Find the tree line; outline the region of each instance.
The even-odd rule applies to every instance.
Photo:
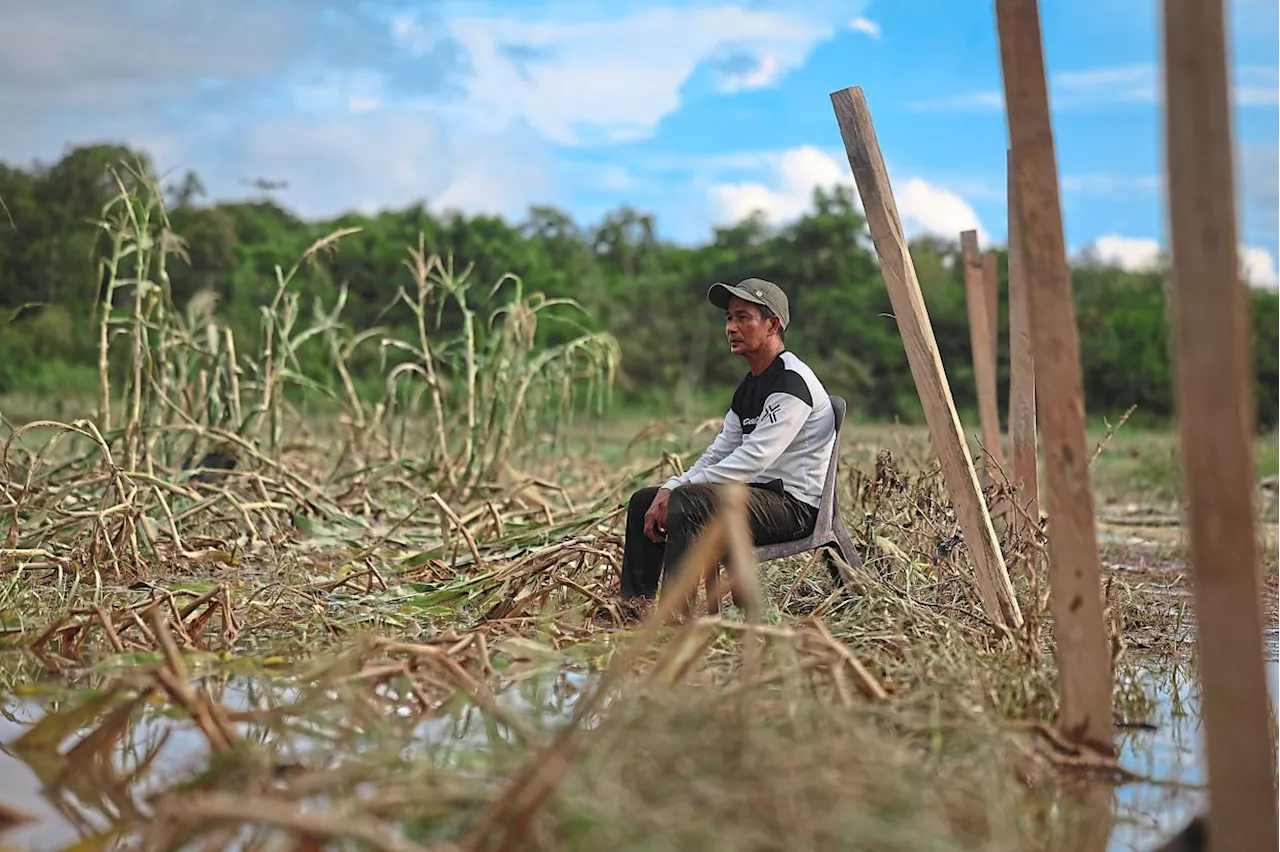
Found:
[[[569,339],[586,329],[610,331],[622,346],[617,391],[623,403],[654,412],[724,391],[738,381],[745,367],[723,347],[720,316],[704,299],[709,283],[760,275],[787,288],[794,318],[787,345],[812,364],[830,391],[845,396],[855,417],[920,422],[923,418],[885,287],[850,190],[815,191],[811,211],[786,227],[772,227],[756,216],[714,231],[706,242],[689,247],[659,240],[653,216],[624,205],[588,227],[552,207],[533,206],[519,223],[498,217],[432,213],[424,203],[371,216],[349,214],[325,221],[303,221],[270,198],[268,186],[257,200],[207,204],[198,175],[190,172],[165,182],[166,209],[186,255],[166,269],[175,304],[213,303],[221,319],[242,334],[255,335],[261,311],[276,289],[276,266],[288,269],[315,240],[339,228],[360,228],[298,271],[295,285],[304,298],[332,306],[341,287],[348,288],[343,318],[352,328],[411,326],[413,318],[391,307],[398,288],[410,285],[404,261],[421,236],[425,248],[469,271],[476,313],[487,315],[486,294],[506,274],[520,277],[525,291],[578,301],[585,312],[537,327],[543,343]],[[0,167],[0,392],[64,393],[94,387],[98,345],[93,326],[102,260],[110,248],[95,223],[118,188],[111,168],[127,161],[151,168],[148,155],[119,145],[70,148],[57,163]],[[1134,273],[1092,262],[1072,270],[1087,408],[1091,418],[1115,417],[1136,405],[1135,419],[1158,423],[1173,414],[1167,291],[1162,273]],[[914,239],[910,249],[956,403],[962,413],[977,409],[958,237]],[[1277,426],[1278,294],[1250,289],[1257,417],[1261,429]],[[1007,263],[1000,250],[1000,409],[1007,410],[1008,348]],[[366,380],[379,375],[376,353],[348,365]],[[445,311],[442,324],[461,322]]]

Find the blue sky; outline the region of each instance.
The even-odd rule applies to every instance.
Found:
[[[993,3],[973,0],[809,0],[804,3],[610,0],[340,3],[317,0],[48,0],[42,3],[0,0],[0,112],[0,158],[13,164],[55,159],[69,143],[120,140],[148,148],[162,168],[198,171],[214,198],[244,197],[255,177],[289,181],[277,199],[305,216],[414,204],[521,217],[532,203],[558,205],[585,225],[624,203],[654,212],[663,237],[694,242],[756,208],[780,224],[807,210],[813,186],[851,183],[828,95],[851,84],[865,88],[907,231],[952,237],[976,227],[988,245],[1005,240],[1005,130]],[[1086,249],[1134,268],[1150,263],[1163,242],[1158,0],[1041,0],[1069,251]],[[1280,136],[1277,3],[1236,0],[1230,4],[1240,233],[1249,274],[1257,283],[1275,284]]]

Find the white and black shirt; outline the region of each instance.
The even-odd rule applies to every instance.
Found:
[[[663,486],[672,489],[688,484],[740,482],[754,484],[780,483],[785,491],[793,497],[816,508],[819,504],[834,443],[834,417],[828,394],[812,370],[794,354],[784,350],[758,377],[749,372],[737,388],[720,432],[697,462],[681,476],[669,479]]]

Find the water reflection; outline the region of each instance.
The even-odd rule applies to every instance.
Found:
[[[1154,663],[1140,667],[1137,675],[1155,695],[1156,701],[1149,721],[1156,729],[1122,731],[1119,740],[1121,766],[1164,783],[1132,783],[1121,786],[1116,793],[1115,821],[1107,852],[1146,851],[1182,828],[1187,821],[1205,807],[1207,800],[1207,780],[1198,684],[1191,666],[1186,664],[1173,668]],[[1273,714],[1280,703],[1280,665],[1277,661],[1277,632],[1268,631],[1268,658],[1267,671]]]
[[[131,725],[121,725],[117,737],[104,744],[101,758],[82,765],[89,769],[67,778],[67,760],[51,749],[18,754],[13,744],[59,703],[28,698],[11,698],[0,713],[0,801],[34,816],[38,822],[7,834],[4,839],[15,847],[51,851],[106,828],[118,818],[142,811],[146,796],[189,776],[207,761],[207,741],[189,720],[158,705],[141,703]],[[1118,788],[1097,784],[1064,794],[1055,810],[1063,817],[1053,829],[1067,846],[1044,837],[1048,847],[1148,851],[1203,808],[1205,771],[1197,685],[1191,667],[1137,662],[1129,671],[1156,700],[1149,722],[1154,728],[1120,730],[1120,763],[1126,768],[1165,783],[1128,783]],[[354,711],[352,702],[335,690],[304,690],[286,677],[210,678],[213,695],[232,711],[265,711],[301,703],[307,709],[285,725],[236,721],[239,735],[272,748],[285,761],[315,756],[314,749],[332,748],[335,733],[348,734],[347,750],[402,743],[396,750],[405,758],[421,758],[465,772],[483,756],[515,744],[515,734],[463,700],[439,715],[405,724],[411,697],[383,690],[384,699],[404,701],[405,713],[392,713],[386,724],[400,724],[390,739],[380,721]],[[591,676],[571,668],[515,679],[497,698],[502,709],[544,732],[567,719]],[[1273,702],[1280,703],[1274,632],[1271,637],[1268,674]],[[95,723],[63,732],[61,751],[64,755]],[[1080,847],[1087,834],[1095,834],[1094,840]]]
[[[34,822],[5,834],[4,840],[16,848],[52,851],[109,828],[116,820],[140,817],[147,797],[186,779],[208,763],[208,741],[187,716],[144,701],[118,700],[88,694],[80,706],[61,700],[8,697],[0,707],[0,801],[34,818]],[[334,689],[302,689],[286,677],[231,676],[205,679],[205,686],[229,711],[244,713],[295,707],[287,723],[234,722],[237,733],[249,742],[269,747],[283,765],[311,758],[319,765],[325,760],[318,752],[343,739],[348,750],[386,744],[388,738],[363,717],[353,719],[351,696]],[[407,759],[428,757],[437,765],[464,769],[470,757],[516,743],[514,734],[467,702],[460,701],[440,716],[419,719],[398,730],[399,755]],[[584,673],[564,668],[545,675],[515,680],[497,695],[499,707],[537,729],[551,727],[568,718],[584,686]],[[114,737],[91,732],[110,727],[102,721],[113,712],[132,716],[132,724],[122,724]],[[380,696],[405,711],[414,698],[380,686]],[[44,720],[40,743],[23,750],[17,744]],[[68,759],[67,754],[77,748],[101,753],[86,761]],[[51,723],[64,715],[69,721],[66,731]],[[101,700],[100,713],[87,713]],[[392,711],[392,718],[411,715]]]

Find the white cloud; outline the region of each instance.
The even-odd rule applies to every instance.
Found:
[[[7,160],[55,159],[67,145],[110,139],[146,147],[160,169],[196,169],[214,198],[237,197],[255,177],[289,182],[275,198],[306,216],[331,215],[345,209],[405,204],[424,198],[433,204],[512,214],[531,201],[568,204],[571,186],[641,197],[648,188],[626,169],[574,161],[573,153],[553,155],[554,145],[579,146],[645,139],[681,104],[682,95],[714,90],[725,94],[774,86],[867,5],[865,0],[819,0],[789,8],[774,0],[582,3],[566,0],[530,7],[444,0],[411,13],[291,0],[118,0],[107,13],[95,0],[70,0],[36,5],[0,0],[0,114],[22,116],[22,121],[0,123],[0,144]],[[110,48],[122,43],[147,43],[146,55]]]
[[[448,33],[466,49],[472,74],[463,82],[466,102],[440,105],[446,113],[471,125],[492,129],[522,119],[549,140],[566,145],[639,139],[652,133],[661,119],[679,107],[681,87],[704,61],[718,65],[721,89],[735,90],[768,84],[802,63],[817,43],[835,32],[831,23],[794,13],[727,5],[689,8],[655,7],[615,17],[528,20],[516,17],[466,17],[447,21]],[[410,49],[421,49],[423,40],[410,21],[401,20],[392,30]],[[736,74],[723,74],[725,60],[744,56],[755,58]],[[512,61],[512,45],[536,58],[523,62]]]
[[[1233,70],[1232,84],[1237,105],[1244,106],[1274,106],[1280,103],[1280,68],[1260,66],[1244,66]]]
[[[1259,247],[1241,245],[1241,256],[1242,274],[1247,283],[1259,287],[1269,289],[1277,289],[1278,279],[1276,262],[1268,250]]]
[[[801,146],[763,157],[765,174],[758,180],[718,183],[709,190],[713,219],[719,225],[738,221],[759,210],[770,223],[778,225],[793,221],[811,209],[814,188],[829,190],[836,186],[855,186],[847,164],[815,146]],[[987,243],[987,234],[972,206],[959,194],[915,176],[895,180],[890,176],[899,215],[908,238],[927,234],[955,240],[962,230],[978,230],[980,243]]]
[[[1080,263],[1113,266],[1132,272],[1147,272],[1160,270],[1165,264],[1165,249],[1159,241],[1149,238],[1136,238],[1113,234],[1098,237],[1086,246],[1077,254],[1076,261]],[[1238,247],[1241,277],[1251,286],[1274,289],[1278,286],[1276,260],[1267,249],[1242,243]]]
[[[1156,101],[1157,91],[1156,69],[1149,65],[1132,65],[1126,66],[1095,68],[1061,72],[1052,76],[1055,105],[1058,98],[1073,104],[1077,99],[1090,104],[1099,102],[1116,103],[1150,103]]]
[[[366,212],[424,202],[437,212],[451,208],[470,214],[520,215],[531,202],[547,199],[554,192],[546,150],[529,133],[515,128],[494,136],[455,136],[444,123],[426,116],[373,112],[342,118],[287,118],[255,125],[232,154],[261,174],[290,184],[276,196],[304,216],[328,216],[343,208]],[[224,172],[214,171],[212,181],[228,177]],[[514,149],[523,152],[519,159],[509,156]]]
[[[551,155],[551,147],[644,139],[676,108],[689,81],[704,79],[723,93],[773,86],[864,4],[821,0],[796,11],[760,1],[745,7],[722,0],[667,5],[554,3],[534,11],[471,2],[432,4],[429,12],[404,14],[316,7],[301,0],[185,0],[119,0],[109,15],[91,0],[32,5],[0,0],[0,114],[22,115],[23,121],[0,123],[0,144],[9,160],[55,159],[66,145],[111,138],[148,149],[160,168],[197,169],[214,199],[243,195],[246,181],[259,177],[290,182],[276,197],[305,215],[329,215],[345,209],[428,201],[488,212],[518,213],[523,202],[568,203],[562,179],[612,192],[633,191],[633,177],[620,167],[606,173]],[[113,51],[109,45],[135,42],[152,45],[145,53]]]
[[[954,95],[943,98],[909,102],[906,106],[909,110],[931,112],[985,110],[1002,110],[1004,106],[1003,92],[995,90],[982,90]]]
[[[717,184],[710,189],[710,197],[716,222],[726,224],[737,222],[758,210],[772,223],[779,224],[794,220],[810,208],[814,189],[819,186],[825,190],[837,185],[853,185],[846,166],[842,169],[836,160],[816,147],[802,146],[768,156],[768,182],[750,181]]]
[[[898,211],[908,238],[921,234],[935,235],[948,239],[958,239],[960,232],[967,230],[976,230],[979,243],[984,245],[988,243],[988,236],[973,208],[959,195],[947,189],[932,184],[918,177],[911,177],[895,190]]]
[[[62,0],[40,3],[0,0],[0,112],[11,119],[0,124],[0,145],[8,156],[24,156],[53,136],[59,148],[68,135],[92,134],[97,123],[155,113],[195,96],[211,99],[229,92],[274,97],[279,75],[291,74],[300,63],[313,62],[316,68],[365,66],[386,55],[390,37],[381,26],[356,13],[330,8],[318,15],[315,5],[304,0],[113,0]],[[417,71],[423,83],[451,71],[454,56],[424,59]],[[145,49],[126,49],[120,45],[145,45]]]
[[[1280,151],[1274,142],[1248,142],[1240,145],[1236,153],[1238,220],[1242,274],[1254,286],[1275,287],[1277,275],[1273,253],[1280,207]],[[1063,191],[1130,199],[1139,194],[1155,196],[1158,211],[1168,202],[1163,196],[1163,178],[1159,175],[1122,175],[1103,173],[1088,173],[1062,178]],[[1086,247],[1086,259],[1094,256],[1088,252],[1095,250],[1124,268],[1148,268],[1159,247],[1155,241],[1109,235]]]
[[[386,78],[382,73],[368,69],[324,68],[310,73],[299,71],[290,75],[291,81],[288,85],[293,107],[297,112],[322,116],[340,115],[345,111],[356,113],[369,111],[378,107],[387,96]]]
[[[392,17],[390,24],[391,33],[395,42],[413,56],[424,55],[440,41],[440,35],[429,27],[420,16],[412,12],[401,12]]]
[[[1090,172],[1063,176],[1061,180],[1061,187],[1063,192],[1105,196],[1121,196],[1130,197],[1137,194],[1148,195],[1161,189],[1161,180],[1159,176],[1151,175],[1126,175],[1104,172]]]
[[[1163,101],[1163,80],[1157,65],[1129,65],[1060,72],[1050,76],[1050,104],[1053,109],[1082,108],[1121,104],[1157,104]],[[1232,68],[1231,86],[1235,105],[1242,107],[1273,106],[1280,102],[1280,68],[1251,65]],[[1003,90],[989,89],[961,93],[941,98],[918,101],[907,104],[908,108],[917,111],[964,111],[1005,109]]]
[[[141,84],[160,86],[195,75],[256,76],[281,68],[289,53],[291,37],[309,29],[290,14],[298,8],[274,9],[252,0],[193,0],[187,3],[120,0],[109,5],[98,0],[61,0],[57,2],[28,3],[0,1],[0,90],[18,84],[45,96],[55,89],[65,92],[97,80],[122,90]],[[164,38],[144,38],[146,49],[129,49],[122,46],[159,32]]]
[[[757,56],[748,54],[744,55],[749,63],[740,69],[721,67],[716,72],[720,91],[728,94],[741,91],[763,88],[777,81],[781,75],[781,67],[775,55],[771,52],[766,51]]]
[[[851,20],[848,25],[851,30],[865,34],[874,39],[879,39],[882,34],[881,28],[879,24],[865,17],[859,16]]]
[[[1118,235],[1105,235],[1097,238],[1086,247],[1077,258],[1082,262],[1118,267],[1131,272],[1151,271],[1157,269],[1161,260],[1162,248],[1157,240],[1145,238],[1135,238]]]

